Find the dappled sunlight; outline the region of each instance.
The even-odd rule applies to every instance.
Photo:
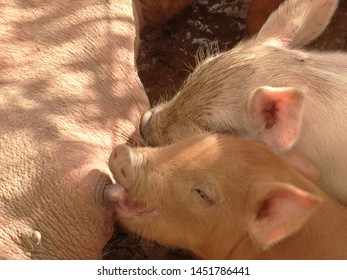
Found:
[[[42,0],[4,0],[0,5],[0,203],[0,247],[5,245],[25,250],[28,254],[16,256],[23,258],[98,258],[105,243],[109,239],[115,213],[100,203],[100,194],[104,185],[112,181],[108,167],[108,159],[114,146],[125,142],[133,146],[140,146],[145,143],[139,133],[139,124],[142,114],[149,109],[149,102],[137,73],[135,48],[136,29],[130,0],[64,0],[60,1]],[[221,50],[229,48],[244,35],[242,28],[234,30],[236,20],[239,27],[244,25],[244,16],[229,21],[230,14],[218,11],[227,5],[236,13],[246,0],[233,1],[217,6],[211,0],[199,2],[170,25],[163,29],[160,40],[150,32],[143,36],[141,73],[151,98],[166,91],[172,95],[187,75],[184,63],[193,63],[198,42],[222,41]],[[206,169],[223,157],[222,150],[216,141],[210,149],[204,142],[203,136],[192,141],[179,144],[163,153],[158,150],[158,166],[161,168],[175,162],[184,165],[193,158],[203,158]],[[42,240],[36,245],[30,240],[33,230],[41,232]],[[195,169],[200,163],[196,161],[188,167]],[[218,21],[214,23],[209,14],[214,14]],[[338,45],[346,47],[345,41],[341,39]],[[196,5],[203,6],[204,12],[198,11]],[[2,235],[3,230],[9,233],[5,239]],[[160,64],[163,68],[153,67],[154,63]],[[121,255],[115,248],[113,255]],[[206,29],[204,20],[210,21]],[[182,32],[172,32],[175,27]],[[193,20],[187,19],[195,13]],[[183,43],[178,45],[179,37]]]
[[[148,100],[137,74],[135,63],[135,41],[136,33],[131,2],[127,1],[53,1],[8,1],[0,7],[0,108],[0,144],[2,151],[0,159],[0,213],[8,219],[5,228],[19,227],[14,231],[10,230],[12,237],[31,252],[26,257],[43,258],[73,257],[80,253],[80,258],[97,258],[111,233],[113,214],[103,207],[97,197],[103,182],[110,182],[107,160],[114,145],[126,142],[143,143],[138,131],[138,125],[141,115],[149,106]],[[29,243],[32,230],[40,230],[44,242],[37,248]],[[77,251],[60,252],[60,248],[67,248],[68,244]],[[52,252],[47,253],[47,248],[51,248]]]
[[[66,1],[66,6],[48,3],[41,0],[42,7],[37,5],[34,9],[12,5],[4,9],[7,26],[11,26],[12,30],[10,40],[6,40],[5,49],[12,51],[1,55],[8,61],[2,78],[9,95],[13,95],[12,99],[6,96],[11,104],[15,104],[15,111],[24,119],[26,115],[35,121],[35,117],[41,119],[40,123],[46,126],[54,121],[55,114],[61,116],[67,123],[73,120],[77,123],[84,122],[83,129],[88,126],[100,131],[98,124],[102,126],[106,134],[123,119],[132,122],[136,121],[136,116],[129,113],[137,111],[137,120],[140,116],[139,109],[145,108],[147,103],[142,87],[135,74],[136,69],[132,62],[134,58],[134,45],[135,31],[132,21],[132,16],[126,8],[121,8],[122,12],[112,16],[112,9],[111,4],[71,5],[70,1]],[[12,109],[7,106],[6,111],[6,116],[13,116]],[[134,31],[129,36],[127,28]],[[16,97],[20,101],[15,102]],[[12,125],[10,129],[16,128]]]

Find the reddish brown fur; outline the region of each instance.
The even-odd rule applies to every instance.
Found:
[[[158,148],[144,148],[132,149],[124,145],[115,148],[110,158],[110,168],[117,182],[127,189],[128,198],[124,200],[117,207],[120,220],[126,227],[140,235],[166,245],[175,246],[192,251],[200,258],[209,259],[347,259],[346,222],[347,210],[291,167],[288,163],[268,149],[265,145],[257,142],[236,139],[229,136],[217,135],[208,136],[200,135],[184,139],[172,145]],[[277,205],[271,201],[273,195],[278,196],[280,202],[284,199],[285,203],[283,236],[273,238],[273,233],[258,237],[256,222],[272,212],[264,206]],[[286,194],[290,196],[298,194],[298,203],[292,208]],[[129,199],[137,202],[137,208],[128,203]],[[285,216],[294,211],[298,217]],[[290,221],[299,222],[294,227]],[[290,192],[283,191],[289,186]],[[264,196],[267,189],[271,190]]]

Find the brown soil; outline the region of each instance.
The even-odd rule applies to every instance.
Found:
[[[221,51],[230,49],[236,43],[245,37],[245,21],[249,0],[197,0],[194,4],[170,21],[157,28],[145,29],[141,35],[141,47],[138,62],[139,74],[150,100],[151,104],[155,104],[158,100],[172,97],[195,66],[195,55],[201,45],[205,46],[216,41]],[[193,258],[187,252],[161,247],[155,243],[138,238],[117,227],[116,233],[105,249],[105,259],[180,259]],[[331,23],[322,36],[308,47],[320,50],[347,50],[347,1],[340,1],[340,6]]]
[[[171,21],[157,29],[148,29],[143,32],[140,53],[138,62],[139,74],[152,104],[161,98],[171,97],[180,87],[184,80],[192,70],[195,65],[195,55],[200,46],[212,43],[217,42],[221,51],[230,49],[238,42],[245,37],[245,20],[250,0],[198,0],[190,7],[177,16]],[[340,1],[340,6],[331,23],[322,36],[308,47],[325,50],[347,49],[347,1]]]

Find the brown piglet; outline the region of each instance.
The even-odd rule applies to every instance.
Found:
[[[316,178],[315,166],[311,165],[309,161],[296,155],[292,165],[293,156],[277,155],[262,143],[248,140],[243,140],[225,135],[212,135],[200,134],[186,138],[168,146],[152,148],[131,148],[125,144],[115,147],[109,159],[110,168],[117,183],[109,187],[105,193],[107,199],[115,202],[118,215],[121,223],[132,232],[165,245],[173,246],[189,250],[201,259],[347,259],[347,253],[347,209],[314,184],[308,177]]]

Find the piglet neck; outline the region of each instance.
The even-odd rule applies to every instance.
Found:
[[[326,196],[322,205],[306,224],[297,232],[275,244],[268,249],[264,250],[253,241],[247,233],[241,238],[229,250],[228,255],[224,252],[222,256],[212,255],[207,256],[208,259],[222,258],[223,259],[284,259],[347,259],[347,208],[337,202],[330,197]]]
[[[237,259],[253,259],[255,254],[254,251],[254,247],[249,238],[247,233],[243,233],[245,234],[239,236],[235,242],[231,244],[229,238],[225,239],[215,237],[205,242],[198,247],[192,250],[199,258],[204,259],[216,260]]]
[[[261,251],[258,255],[254,256],[255,259],[347,259],[347,223],[347,208],[343,206],[334,200],[327,196],[326,196],[322,205],[306,224],[297,232],[265,251]]]

